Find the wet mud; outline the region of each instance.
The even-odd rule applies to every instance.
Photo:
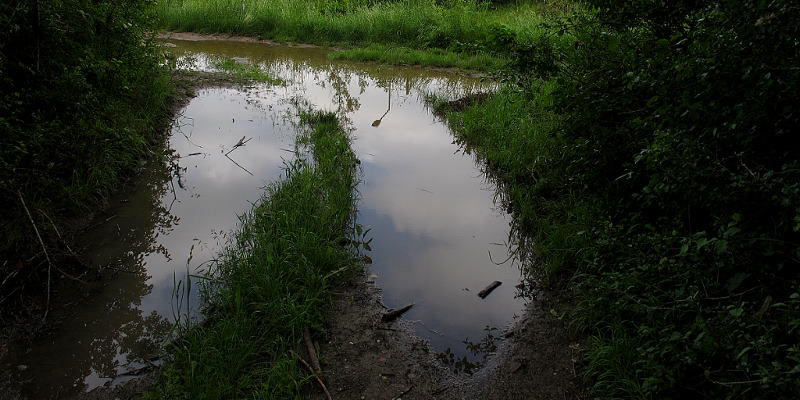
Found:
[[[59,299],[66,304],[51,333],[18,347],[0,346],[0,358],[4,363],[0,381],[11,399],[132,398],[152,384],[161,363],[159,345],[177,318],[202,319],[200,300],[189,276],[212,264],[238,223],[238,218],[261,194],[265,185],[280,177],[281,165],[295,155],[293,131],[298,111],[308,107],[334,110],[353,132],[353,147],[362,163],[358,223],[370,230],[372,265],[337,289],[326,341],[320,344],[323,369],[335,398],[552,399],[579,398],[574,368],[580,345],[564,336],[562,322],[549,314],[550,297],[532,292],[508,243],[510,217],[494,205],[494,184],[482,173],[476,159],[456,143],[444,123],[430,112],[424,98],[427,92],[448,93],[453,99],[490,90],[492,86],[466,76],[415,68],[389,67],[327,60],[327,50],[311,46],[278,47],[267,41],[183,35],[164,41],[190,81],[183,87],[187,100],[171,127],[167,154],[145,164],[133,190],[121,192],[96,225],[81,238],[88,263],[104,273],[92,290],[65,291]],[[214,63],[224,58],[250,63],[287,82],[281,86],[228,80]],[[380,323],[385,308],[415,305],[396,322]],[[478,293],[495,280],[503,283],[482,299]],[[309,387],[309,398],[319,394]]]

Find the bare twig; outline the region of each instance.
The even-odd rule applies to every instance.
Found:
[[[317,356],[314,345],[311,339],[310,333],[307,327],[304,330],[304,338],[305,342],[309,355],[315,373],[321,373],[321,365]]]
[[[242,166],[232,159],[226,154],[225,157],[227,158],[237,166],[252,176],[253,175],[252,172],[251,172]]]
[[[504,261],[503,261],[499,263],[495,262],[492,257],[491,252],[490,250],[487,250],[490,260],[490,261],[496,265],[500,265],[504,264],[510,260],[514,255],[513,251]]]
[[[226,156],[238,148],[241,147],[245,146],[245,144],[251,140],[252,140],[252,137],[246,140],[244,135],[226,154],[225,152],[225,156]]]
[[[713,379],[709,378],[713,383],[726,386],[740,385],[745,384],[749,384],[758,383],[763,381],[763,379],[760,379],[743,381],[725,382],[717,381]]]
[[[414,387],[415,386],[411,385],[405,390],[397,396],[392,399],[394,400],[398,400],[402,398],[402,396],[403,396],[410,392]]]
[[[389,322],[399,317],[413,307],[414,304],[409,304],[405,306],[398,309],[391,309],[383,314],[381,318],[381,322]]]
[[[77,256],[60,234],[60,233],[57,227],[51,218],[42,210],[37,208],[36,210],[40,212],[50,223],[58,237],[62,242],[71,255],[77,258]]]
[[[316,380],[319,384],[323,390],[328,400],[332,400],[332,399],[331,395],[326,386],[320,377],[316,374],[311,366],[304,360],[298,355],[298,359],[314,376]]]
[[[36,234],[40,244],[41,245],[48,263],[47,278],[46,306],[45,312],[41,320],[46,320],[47,316],[49,312],[50,294],[51,275],[51,271],[52,263],[48,253],[37,226],[36,225],[29,210],[26,205],[23,197],[21,192],[18,191],[18,195],[20,199],[22,205],[27,214]]]

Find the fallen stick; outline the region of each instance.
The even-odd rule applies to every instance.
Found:
[[[478,296],[483,299],[487,297],[490,293],[502,284],[502,282],[498,281],[494,281],[485,288],[478,293]]]
[[[415,386],[411,385],[405,390],[397,396],[392,399],[395,400],[400,400],[402,397],[403,396],[410,392],[414,387]]]
[[[42,320],[45,321],[49,312],[50,297],[51,275],[51,269],[53,265],[39,231],[34,221],[30,212],[25,203],[22,193],[18,191],[17,193],[20,199],[22,205],[32,225],[37,237],[39,242],[42,247],[44,253],[48,264],[47,275],[46,307]]]
[[[311,362],[311,364],[314,368],[313,373],[322,373],[321,366],[318,358],[316,354],[315,348],[310,336],[310,333],[307,327],[304,330],[304,336],[305,342],[309,355]]]
[[[315,379],[319,384],[323,390],[328,400],[332,400],[332,399],[331,395],[326,386],[320,377],[317,375],[315,373],[310,365],[298,355],[298,360],[313,374],[314,374]]]
[[[232,148],[232,149],[228,151],[225,155],[226,156],[232,152],[233,151],[240,147],[245,146],[245,144],[251,140],[253,139],[251,138],[245,140],[246,137],[244,135]]]
[[[392,321],[400,316],[412,308],[414,304],[412,303],[398,309],[391,309],[384,313],[381,318],[381,322],[388,322]]]

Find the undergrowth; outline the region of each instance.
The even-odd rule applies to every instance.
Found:
[[[511,85],[481,103],[458,109],[459,102],[437,102],[460,137],[485,160],[491,172],[501,180],[500,194],[515,215],[517,231],[530,236],[520,241],[532,249],[534,271],[562,289],[572,305],[572,326],[586,336],[583,371],[593,398],[793,398],[800,390],[800,172],[794,144],[800,116],[791,105],[800,102],[796,88],[799,82],[798,9],[791,1],[728,0],[666,3],[593,0],[597,13],[572,20],[576,41],[573,50],[510,47],[509,56],[516,67],[507,80]]]
[[[489,2],[466,0],[437,1],[433,0],[355,0],[351,1],[333,0],[306,1],[288,0],[263,1],[251,0],[161,0],[155,7],[158,25],[167,30],[207,33],[222,33],[260,37],[281,41],[293,41],[325,45],[372,46],[370,51],[359,50],[338,56],[394,63],[431,63],[436,66],[461,66],[466,63],[470,69],[485,70],[502,62],[503,56],[497,50],[497,38],[510,32],[522,42],[531,43],[549,38],[548,24],[572,9],[572,1],[543,2],[533,1],[508,2],[504,5],[493,5]],[[421,50],[448,50],[423,55]],[[377,47],[384,44],[388,52]],[[459,53],[458,58],[449,53]]]
[[[182,323],[176,337],[167,347],[172,359],[164,371],[161,384],[149,394],[150,398],[218,399],[223,398],[298,398],[301,388],[312,378],[302,375],[298,352],[306,327],[315,333],[323,330],[332,284],[359,266],[355,253],[359,245],[347,245],[353,235],[354,189],[356,182],[356,158],[350,147],[349,135],[340,125],[335,115],[330,113],[311,113],[303,116],[303,122],[313,128],[299,137],[298,142],[312,150],[313,160],[299,159],[286,165],[284,179],[269,186],[265,195],[242,220],[242,225],[235,238],[223,253],[216,268],[201,276],[205,283],[205,320],[197,324]]]
[[[165,127],[171,117],[168,102],[174,91],[167,69],[162,66],[163,58],[151,37],[145,1],[85,1],[69,0],[50,2],[23,0],[0,4],[0,136],[0,275],[0,303],[4,312],[18,308],[9,304],[31,294],[46,293],[50,280],[48,263],[64,251],[62,234],[66,235],[81,217],[103,207],[106,196],[123,186],[140,161],[163,136],[159,130]]]

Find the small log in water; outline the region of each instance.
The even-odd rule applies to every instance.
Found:
[[[487,297],[491,292],[502,284],[502,282],[498,281],[494,281],[485,288],[478,293],[478,296],[483,299]]]
[[[384,313],[381,318],[382,322],[389,322],[397,318],[410,309],[415,304],[409,304],[405,306],[398,309],[392,309]]]

